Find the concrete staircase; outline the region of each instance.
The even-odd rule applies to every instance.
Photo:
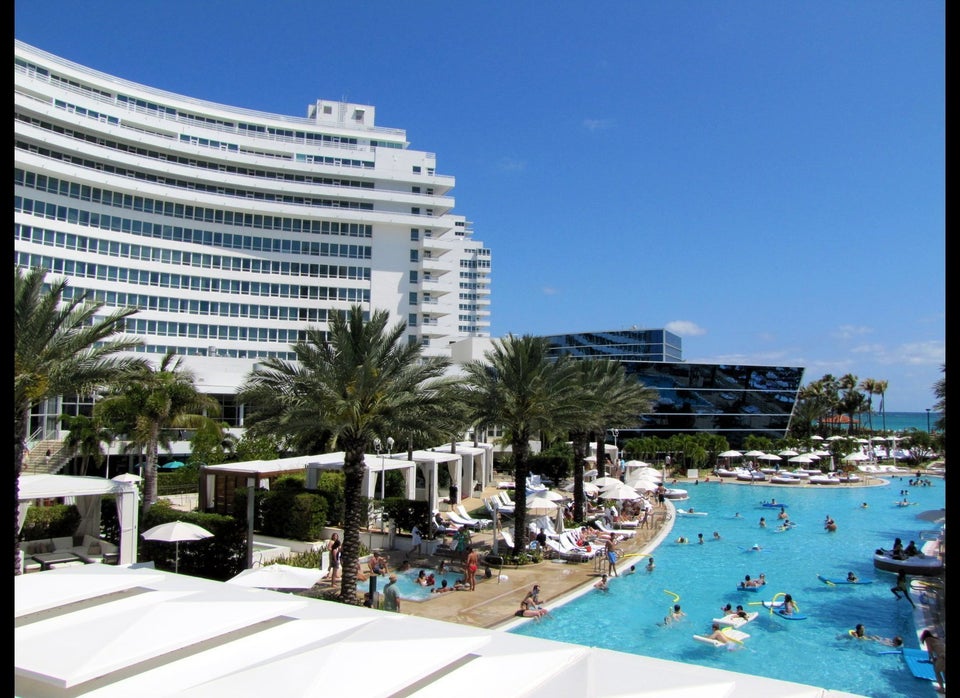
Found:
[[[56,474],[71,460],[71,454],[62,440],[52,439],[36,441],[29,450],[26,456],[22,472],[26,474]],[[50,456],[46,456],[49,450]]]

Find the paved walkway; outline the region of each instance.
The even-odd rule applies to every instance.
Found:
[[[490,568],[490,576],[486,577],[486,566],[482,565],[477,574],[476,591],[459,591],[442,594],[421,602],[406,600],[402,602],[402,613],[486,628],[493,628],[516,620],[515,614],[522,599],[536,582],[541,588],[540,599],[547,608],[560,598],[578,594],[592,586],[606,567],[595,560],[581,563],[546,560],[539,563],[520,566],[507,565],[501,569]],[[663,509],[657,509],[653,526],[636,530],[636,535],[617,544],[622,555],[617,570],[626,570],[633,564],[644,564],[642,554],[655,547],[671,530],[673,523],[673,506],[669,501]],[[447,559],[447,569],[462,570],[462,563],[441,557],[415,554],[409,558],[412,567],[436,568],[442,559]],[[471,540],[482,556],[492,549],[493,532],[488,530],[471,536]],[[402,551],[387,551],[391,566],[394,570],[408,555]],[[483,507],[482,498],[472,497],[462,500],[465,509],[470,512]],[[488,488],[481,496],[488,497],[496,494],[496,488]]]

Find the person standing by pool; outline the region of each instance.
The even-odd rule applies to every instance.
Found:
[[[915,604],[909,594],[909,583],[904,569],[900,569],[897,574],[897,581],[895,586],[891,588],[891,592],[899,599],[901,598],[900,593],[910,602],[911,606],[915,608]]]
[[[478,553],[470,546],[466,547],[467,556],[465,561],[466,581],[468,588],[472,591],[476,589],[476,573],[478,569],[478,564],[479,560]]]
[[[408,553],[408,558],[415,550],[418,555],[422,554],[422,535],[418,525],[415,523],[411,530],[411,549]]]
[[[397,586],[397,575],[392,572],[389,576],[389,583],[384,587],[383,596],[384,601],[383,605],[385,611],[400,612],[400,601],[399,592]]]
[[[606,553],[611,573],[615,576],[619,576],[616,567],[617,551],[616,553],[615,544],[612,538],[608,538],[605,543]]]
[[[332,585],[337,583],[337,578],[340,567],[341,541],[337,532],[333,532],[328,546],[330,561],[329,579]]]
[[[925,646],[929,656],[929,660],[933,667],[938,686],[938,691],[945,694],[945,644],[944,640],[934,635],[929,629],[925,629],[919,637],[920,643]]]

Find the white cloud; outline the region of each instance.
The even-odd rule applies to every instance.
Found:
[[[508,157],[504,157],[499,160],[498,166],[501,170],[508,171],[522,171],[526,169],[526,161]]]
[[[609,129],[614,125],[614,121],[611,119],[585,119],[583,122],[584,127],[590,132]]]
[[[542,293],[545,295],[556,295],[559,293],[558,289],[548,286],[542,287]]]
[[[672,321],[665,324],[665,329],[682,337],[699,336],[704,335],[708,332],[695,323],[688,321]]]
[[[852,338],[872,333],[874,328],[864,326],[842,325],[835,330],[832,334],[833,337],[843,340]]]

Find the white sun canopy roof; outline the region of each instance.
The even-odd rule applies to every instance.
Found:
[[[666,696],[840,698],[848,694],[792,683],[582,646],[571,645],[264,590],[240,587],[190,576],[121,566],[83,565],[15,577],[15,694],[24,698],[206,696],[250,698],[329,695],[438,697],[489,698],[493,679],[497,698],[518,696],[614,698],[624,696]],[[374,667],[375,677],[362,672]]]

